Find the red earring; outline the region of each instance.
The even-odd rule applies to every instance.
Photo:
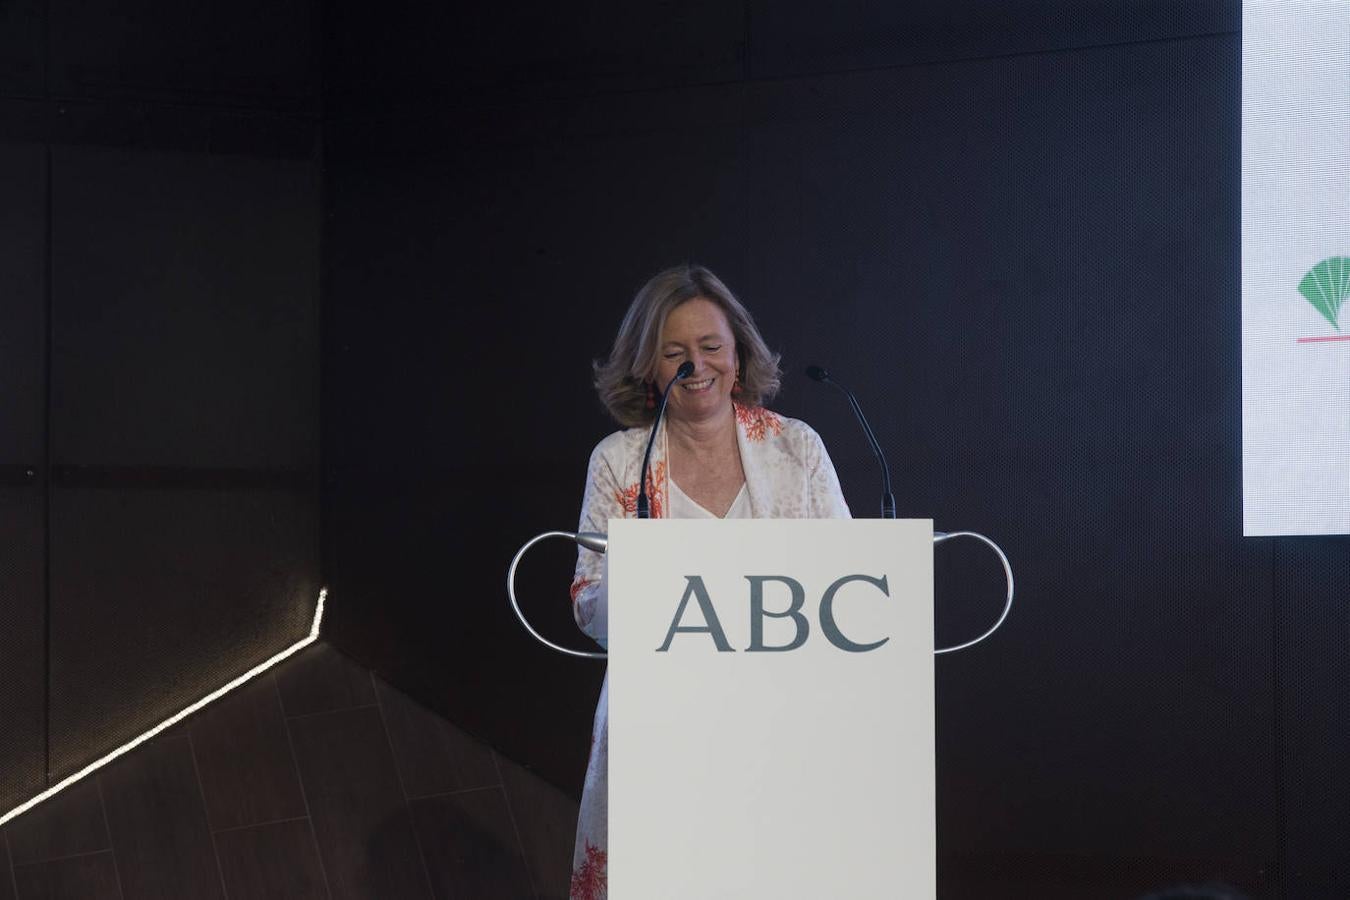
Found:
[[[733,395],[739,396],[743,391],[739,378],[739,374],[738,372],[731,391]]]
[[[648,410],[654,410],[656,407],[656,392],[653,384],[649,381],[647,384],[647,390],[645,402],[645,408]]]

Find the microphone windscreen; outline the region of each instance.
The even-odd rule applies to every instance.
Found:
[[[693,374],[694,370],[694,364],[690,361],[684,361],[677,370],[676,379],[678,380],[686,378]]]
[[[805,372],[808,377],[819,382],[826,382],[829,378],[829,374],[824,368],[812,365],[807,367]]]

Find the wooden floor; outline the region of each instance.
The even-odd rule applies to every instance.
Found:
[[[331,648],[320,643],[6,826],[0,836],[0,900],[253,900],[470,898],[474,900],[566,898],[577,806],[574,800],[425,709]]]

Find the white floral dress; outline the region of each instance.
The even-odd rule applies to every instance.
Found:
[[[833,465],[820,438],[807,424],[760,408],[735,405],[738,445],[745,476],[749,518],[850,518]],[[602,900],[607,897],[607,864],[608,680],[606,675],[597,705],[577,829],[570,900]],[[644,427],[615,432],[597,444],[590,458],[579,530],[607,533],[609,518],[635,518],[638,485],[649,429]],[[574,616],[582,631],[607,648],[607,597],[603,556],[581,548],[571,589]],[[667,473],[667,442],[664,424],[654,445],[646,489],[652,518],[669,517],[671,489]],[[744,513],[746,496],[737,501]]]

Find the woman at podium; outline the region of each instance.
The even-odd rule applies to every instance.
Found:
[[[604,405],[623,428],[599,442],[590,457],[578,531],[608,533],[608,519],[636,516],[640,472],[662,390],[687,360],[694,372],[673,386],[653,447],[646,488],[652,518],[846,518],[850,516],[834,469],[819,435],[803,422],[775,414],[764,407],[780,387],[779,356],[769,350],[748,311],[711,271],[696,265],[681,265],[656,274],[637,294],[624,317],[607,360],[595,364],[595,385]],[[571,895],[574,900],[603,897],[607,876],[607,677],[597,707],[577,831]],[[582,549],[571,588],[574,615],[582,632],[607,647],[607,600],[603,556]]]

